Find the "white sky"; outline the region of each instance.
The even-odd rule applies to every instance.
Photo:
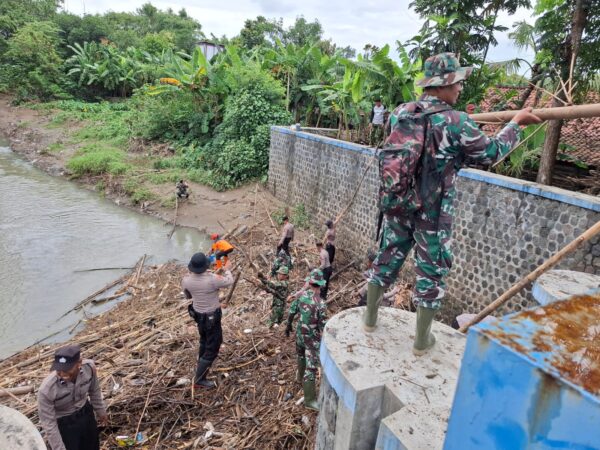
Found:
[[[415,35],[423,24],[417,14],[408,8],[409,0],[364,0],[360,1],[322,0],[244,0],[206,1],[180,0],[166,1],[152,0],[152,4],[163,11],[170,7],[176,12],[183,7],[193,17],[201,23],[203,32],[208,36],[212,33],[217,36],[225,35],[231,37],[237,35],[243,26],[245,20],[260,15],[270,18],[283,18],[285,28],[293,23],[296,17],[302,15],[309,21],[316,19],[322,24],[325,38],[331,38],[339,46],[349,45],[360,51],[366,43],[382,46],[389,43],[393,50],[397,39],[403,42]],[[102,13],[109,11],[134,11],[148,0],[130,0],[126,2],[114,0],[64,0],[64,7],[70,12],[81,15],[85,12],[89,14]],[[505,34],[497,36],[500,45],[490,49],[488,60],[499,61],[517,57],[532,60],[532,54],[520,52],[510,44],[509,37]],[[497,22],[510,28],[513,23],[520,20],[532,21],[531,12],[523,9],[512,16],[501,15]]]

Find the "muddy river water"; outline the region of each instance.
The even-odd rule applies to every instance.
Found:
[[[49,336],[46,342],[65,340],[71,336],[70,331],[84,317],[82,312],[73,312],[61,317],[81,300],[128,271],[122,270],[82,271],[88,269],[112,267],[131,267],[146,253],[148,263],[160,263],[173,259],[186,262],[195,250],[208,247],[207,237],[195,229],[180,228],[168,239],[170,227],[160,220],[121,207],[66,180],[48,175],[17,156],[0,139],[0,360]],[[111,304],[85,307],[85,314],[93,315],[110,308]]]

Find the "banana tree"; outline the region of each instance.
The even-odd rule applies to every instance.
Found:
[[[360,54],[356,61],[344,60],[345,65],[354,69],[356,73],[353,80],[352,91],[354,101],[356,102],[365,97],[372,99],[380,97],[385,105],[392,108],[401,103],[415,100],[415,90],[414,81],[421,69],[421,61],[412,62],[403,47],[397,42],[401,65],[389,57],[390,47],[386,45],[372,55],[371,59],[365,59]]]
[[[291,95],[292,89],[296,89],[298,85],[298,73],[303,70],[306,65],[311,63],[313,45],[298,46],[291,44],[284,45],[280,40],[276,40],[276,48],[267,50],[264,56],[263,68],[271,70],[275,76],[282,78],[286,86],[286,101],[287,109],[289,112],[291,101]]]
[[[301,88],[305,91],[316,91],[322,102],[331,111],[336,115],[338,131],[337,138],[341,137],[343,131],[349,130],[351,125],[360,125],[360,113],[368,108],[368,103],[364,97],[357,98],[354,86],[354,75],[353,70],[350,66],[346,66],[342,81],[337,81],[330,85],[306,85]]]

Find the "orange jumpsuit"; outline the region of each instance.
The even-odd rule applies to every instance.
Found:
[[[218,240],[212,244],[211,253],[215,254],[219,252],[225,252],[233,250],[234,248],[230,243],[224,240]],[[228,261],[228,256],[226,255],[217,259],[215,263],[215,270],[222,268]]]

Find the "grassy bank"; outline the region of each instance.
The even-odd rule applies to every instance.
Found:
[[[167,142],[151,142],[139,137],[139,120],[135,102],[131,100],[117,102],[88,103],[76,101],[61,101],[44,103],[30,106],[50,117],[46,127],[50,129],[61,129],[65,135],[60,142],[51,143],[43,152],[61,158],[71,179],[77,179],[93,185],[98,192],[127,196],[134,205],[149,201],[158,202],[163,206],[175,206],[174,188],[167,194],[159,187],[166,185],[173,186],[180,179],[208,185],[218,189],[223,189],[209,172],[198,168],[189,168],[190,164],[186,160],[187,147]]]

